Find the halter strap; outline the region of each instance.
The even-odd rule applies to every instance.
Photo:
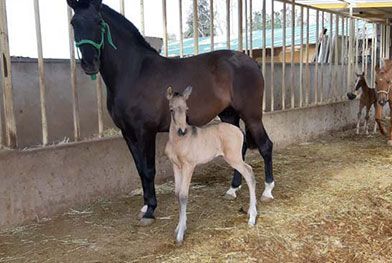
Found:
[[[98,51],[99,56],[100,58],[101,50],[104,46],[105,40],[105,33],[107,33],[107,40],[110,46],[112,46],[116,51],[117,49],[117,48],[113,42],[109,25],[102,19],[100,29],[101,27],[101,41],[98,43],[92,40],[88,39],[83,39],[79,41],[75,41],[75,46],[78,48],[83,45],[90,45],[97,49]],[[91,79],[94,80],[96,79],[96,74],[92,75],[91,74]],[[79,57],[79,53],[77,51],[77,53]]]

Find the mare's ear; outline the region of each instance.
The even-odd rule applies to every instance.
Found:
[[[173,90],[171,86],[170,86],[167,88],[166,97],[169,101],[170,100],[173,98]]]
[[[76,0],[67,0],[67,2],[68,6],[72,8],[73,9],[75,9],[77,7],[78,1]]]
[[[192,92],[192,86],[189,86],[184,90],[183,95],[184,99],[187,100],[191,94]]]
[[[94,6],[98,12],[99,10],[100,12],[102,5],[102,0],[91,0],[90,4]]]

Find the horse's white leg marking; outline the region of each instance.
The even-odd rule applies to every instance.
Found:
[[[387,144],[389,145],[387,146],[392,146],[392,140],[388,140]]]
[[[144,205],[140,210],[139,214],[138,215],[138,219],[142,219],[144,215],[147,211],[148,206],[146,205]]]
[[[356,130],[356,134],[359,134],[360,125],[360,121],[361,115],[362,110],[360,110],[357,115],[357,121]]]
[[[179,222],[176,229],[176,239],[178,245],[182,244],[182,243],[186,229],[186,223],[187,219],[186,212],[188,198],[189,188],[194,168],[195,167],[191,167],[187,166],[182,169],[182,173],[181,184],[179,184],[178,199],[178,201],[180,205],[180,209]]]
[[[366,109],[365,121],[364,126],[365,134],[369,134],[368,130],[369,114],[370,109]]]
[[[275,185],[275,182],[271,182],[273,183],[265,183],[265,188],[262,195],[261,199],[264,201],[266,201],[270,200],[274,198],[272,194],[272,191]]]
[[[236,192],[241,189],[241,186],[240,186],[236,188],[230,187],[230,188],[225,194],[225,199],[231,200],[229,199],[235,199],[237,197]]]
[[[377,123],[375,120],[374,125],[373,133],[376,134],[377,132]]]

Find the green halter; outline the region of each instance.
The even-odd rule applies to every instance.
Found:
[[[83,39],[79,41],[75,42],[75,46],[78,48],[83,45],[87,45],[85,44],[91,45],[98,50],[98,56],[100,56],[101,49],[104,47],[105,39],[105,34],[107,31],[107,40],[110,46],[111,45],[116,51],[117,47],[114,44],[112,39],[109,25],[103,20],[101,22],[101,39],[100,43],[98,43],[92,40],[87,39]],[[92,75],[91,74],[91,79],[94,80],[96,79],[96,74]]]

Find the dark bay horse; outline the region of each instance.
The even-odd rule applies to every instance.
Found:
[[[167,86],[172,86],[175,92],[182,92],[189,85],[194,86],[193,94],[189,101],[189,124],[197,126],[205,125],[218,115],[222,121],[238,126],[241,118],[246,126],[246,141],[243,148],[244,156],[248,147],[257,147],[264,160],[265,166],[265,187],[262,199],[273,198],[271,192],[274,185],[272,170],[272,151],[273,145],[264,128],[262,121],[262,100],[264,85],[263,77],[256,62],[243,53],[229,50],[222,50],[182,59],[172,59],[160,56],[145,40],[134,25],[121,15],[102,3],[102,0],[66,0],[75,13],[71,21],[74,31],[76,44],[79,48],[82,56],[81,65],[86,74],[93,75],[100,72],[107,87],[107,108],[116,126],[120,129],[132,155],[142,183],[144,202],[141,224],[152,224],[157,203],[154,184],[156,135],[159,132],[167,132],[170,124],[170,113],[165,94]],[[231,189],[238,189],[241,183],[241,174],[235,171]]]

